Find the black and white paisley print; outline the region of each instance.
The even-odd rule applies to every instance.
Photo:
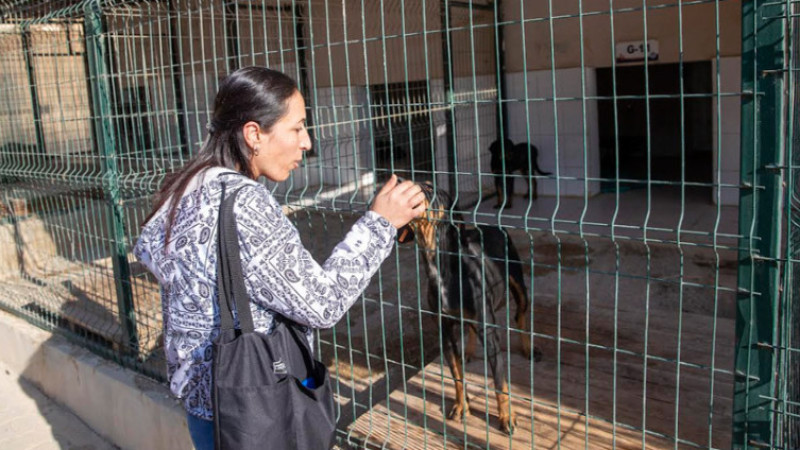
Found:
[[[226,169],[214,168],[199,174],[189,187],[180,202],[173,226],[169,245],[165,246],[166,207],[160,209],[144,227],[133,253],[158,279],[161,287],[165,348],[170,389],[183,403],[189,414],[206,419],[212,419],[211,393],[211,343],[219,328],[219,317],[216,307],[216,224],[221,197],[221,183],[225,181],[228,194],[240,186],[244,186],[237,198],[234,210],[237,220],[246,286],[251,299],[251,309],[257,332],[271,331],[273,311],[309,327],[308,338],[312,340],[311,328],[331,328],[356,301],[393,247],[396,230],[386,219],[371,211],[357,221],[341,243],[336,246],[328,260],[322,266],[316,263],[300,241],[298,232],[265,186]]]

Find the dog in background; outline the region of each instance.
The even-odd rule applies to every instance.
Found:
[[[534,144],[524,143],[515,144],[509,139],[504,139],[502,146],[500,140],[496,140],[490,145],[489,150],[491,154],[490,168],[495,177],[495,185],[497,193],[497,202],[494,208],[500,208],[505,200],[508,208],[513,208],[514,176],[504,177],[507,175],[511,175],[518,171],[528,179],[528,190],[524,198],[529,198],[532,191],[533,200],[538,197],[538,189],[536,175],[551,175],[552,173],[542,171],[538,164],[538,149]],[[503,189],[503,181],[505,177],[505,196]]]
[[[470,337],[477,335],[483,343],[493,375],[499,418],[502,430],[512,435],[516,424],[516,414],[509,401],[509,388],[505,372],[495,309],[505,304],[507,286],[517,306],[515,317],[515,328],[527,331],[528,294],[524,280],[521,259],[509,235],[500,228],[480,225],[475,228],[469,228],[449,222],[446,217],[452,206],[451,196],[440,190],[435,191],[430,184],[422,183],[427,203],[426,214],[398,230],[398,242],[404,243],[416,240],[423,252],[426,272],[429,280],[428,301],[433,311],[441,311],[442,315],[440,326],[444,348],[442,350],[455,383],[456,400],[447,417],[462,420],[470,413],[464,385],[464,366],[458,344],[462,337],[461,326],[468,330]],[[530,334],[520,333],[525,358],[531,358]],[[463,355],[470,355],[473,351],[474,339],[469,338]],[[541,352],[534,347],[533,357],[535,361],[541,360]]]

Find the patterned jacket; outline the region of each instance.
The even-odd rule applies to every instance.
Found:
[[[362,293],[382,262],[391,252],[396,231],[386,219],[371,211],[357,221],[341,243],[336,246],[328,260],[320,266],[301,243],[298,233],[266,186],[223,168],[212,168],[201,173],[191,183],[180,201],[172,228],[169,245],[165,245],[166,206],[161,208],[144,227],[134,249],[135,256],[157,277],[161,287],[165,348],[170,389],[183,403],[190,414],[207,419],[212,419],[211,390],[211,343],[219,330],[219,316],[214,306],[217,301],[216,278],[216,241],[218,212],[221,201],[221,182],[226,182],[226,195],[242,185],[233,210],[237,221],[245,282],[251,301],[251,311],[257,332],[269,333],[273,323],[273,311],[308,327],[308,338],[312,339],[311,328],[329,328],[335,325]]]

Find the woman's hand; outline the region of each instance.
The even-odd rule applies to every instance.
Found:
[[[399,184],[396,175],[392,175],[376,196],[372,204],[370,209],[379,214],[390,222],[395,228],[401,228],[424,213],[426,206],[425,200],[425,195],[420,187],[411,181],[404,181]]]

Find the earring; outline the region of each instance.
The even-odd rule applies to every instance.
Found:
[[[253,151],[254,156],[258,156],[259,152],[259,146],[257,145],[255,145]]]

